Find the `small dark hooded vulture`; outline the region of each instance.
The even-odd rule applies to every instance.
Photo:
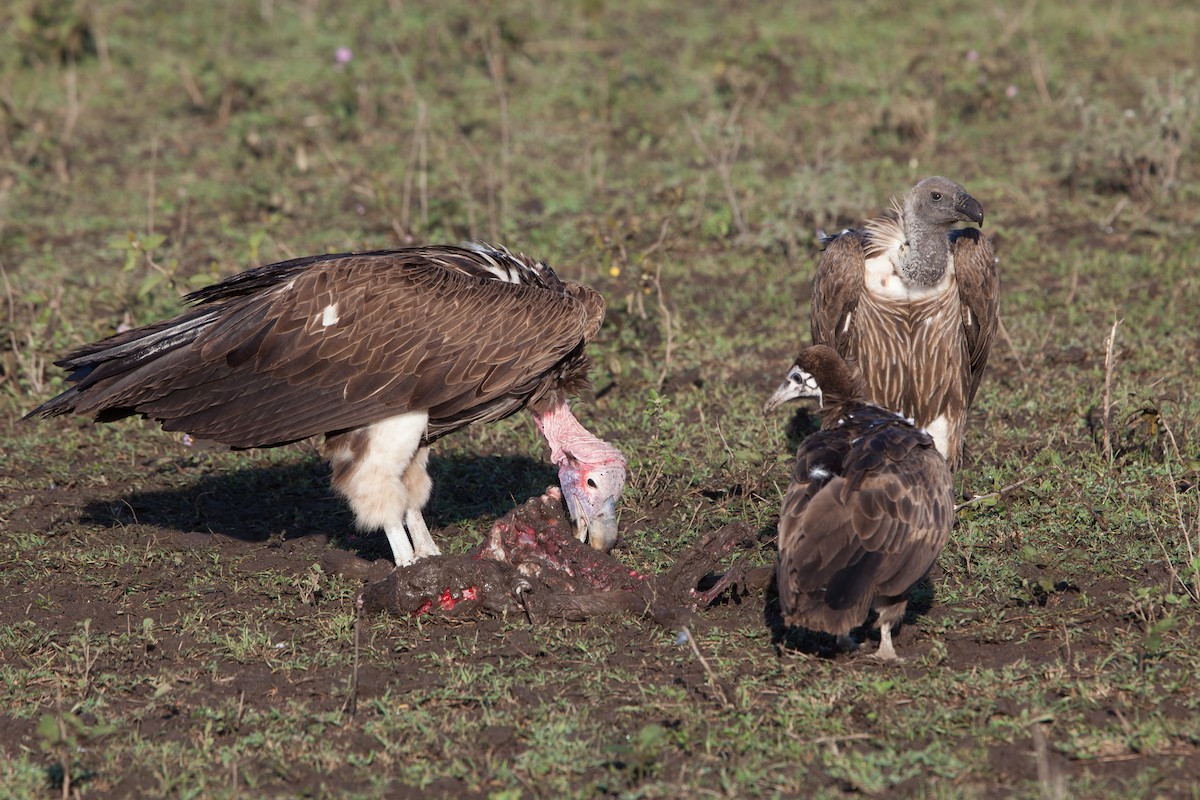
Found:
[[[978,388],[997,327],[999,303],[998,276],[993,246],[976,228],[954,229],[961,222],[984,223],[983,206],[958,184],[944,177],[929,177],[916,184],[901,205],[893,200],[894,216],[871,220],[861,229],[850,229],[830,238],[814,279],[811,315],[812,343],[830,346],[864,376],[866,399],[913,418],[918,425],[927,429],[954,470],[961,464],[966,416]]]
[[[864,401],[862,381],[832,348],[816,345],[802,351],[782,384],[765,406],[766,413],[792,398],[813,397],[819,399],[822,428],[799,445],[793,477],[783,501],[780,518],[776,578],[780,604],[786,623],[835,634],[845,642],[851,630],[864,622],[871,608],[878,610],[881,635],[879,658],[896,659],[891,632],[902,621],[911,589],[927,573],[948,540],[953,521],[953,479],[948,465],[930,435],[903,417]]]
[[[440,553],[421,515],[433,487],[426,471],[430,443],[471,423],[496,421],[528,407],[551,448],[566,502],[580,537],[598,549],[610,549],[617,538],[617,504],[627,474],[624,459],[614,447],[586,431],[570,412],[566,397],[587,387],[590,362],[584,347],[600,329],[606,305],[598,292],[560,279],[548,265],[500,248],[474,244],[307,257],[253,269],[187,296],[194,307],[172,319],[124,332],[85,346],[60,361],[74,386],[31,412],[30,417],[76,413],[107,422],[138,414],[161,421],[163,428],[241,448],[278,446],[324,433],[334,487],[347,498],[361,529],[384,528],[398,565]]]

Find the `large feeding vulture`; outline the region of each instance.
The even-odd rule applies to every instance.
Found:
[[[891,632],[902,621],[911,589],[928,571],[948,540],[954,514],[952,474],[929,434],[897,414],[864,401],[862,380],[831,347],[813,346],[802,350],[786,379],[766,404],[765,413],[793,398],[818,397],[822,427],[799,445],[793,477],[784,499],[780,516],[776,580],[784,622],[834,634],[845,642],[851,630],[862,623],[872,607],[878,610],[881,635],[879,658],[896,659]]]
[[[976,228],[954,229],[961,222],[984,223],[983,206],[957,183],[940,176],[920,181],[908,194],[902,206],[893,200],[894,216],[869,220],[862,229],[850,229],[830,238],[814,279],[811,318],[812,343],[830,346],[863,375],[867,399],[905,415],[929,431],[954,470],[961,464],[966,415],[977,391],[997,327],[999,302],[997,269],[993,246]]]
[[[82,347],[60,362],[74,386],[34,410],[29,416],[76,413],[107,422],[138,414],[161,421],[163,428],[241,448],[278,446],[324,433],[334,487],[347,498],[361,529],[384,529],[399,566],[439,553],[421,514],[433,487],[426,471],[430,443],[471,423],[496,421],[528,407],[549,444],[577,535],[598,549],[611,549],[617,537],[617,506],[627,471],[619,450],[586,431],[569,410],[566,397],[587,387],[591,362],[584,349],[600,328],[606,306],[600,294],[587,286],[561,280],[548,265],[502,248],[474,244],[308,257],[251,269],[186,297],[195,306],[172,319],[130,330]]]

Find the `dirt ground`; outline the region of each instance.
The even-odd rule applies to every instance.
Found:
[[[156,8],[65,0],[0,6],[0,504],[0,800],[57,797],[561,798],[788,797],[1200,798],[1200,346],[1195,143],[1200,135],[1200,84],[1193,65],[1200,23],[1194,4],[907,4],[901,23],[877,3],[344,3],[273,0]],[[162,432],[148,422],[20,421],[62,384],[54,358],[117,329],[174,314],[183,293],[250,266],[318,253],[486,239],[528,252],[605,295],[609,313],[592,349],[596,391],[573,408],[629,459],[616,567],[661,581],[686,557],[710,562],[699,588],[736,562],[759,575],[775,561],[775,521],[797,442],[815,426],[807,411],[764,420],[760,410],[807,333],[819,231],[859,224],[927,174],[956,178],[983,203],[1000,261],[1003,324],[971,415],[957,527],[897,634],[898,665],[869,659],[879,634],[864,628],[860,652],[843,653],[829,636],[782,627],[772,591],[756,583],[695,609],[677,581],[601,612],[565,618],[505,602],[488,613],[357,614],[356,597],[391,571],[384,536],[359,533],[312,441],[268,451],[231,452]],[[443,550],[460,556],[482,541],[491,524],[557,480],[543,441],[525,414],[448,436],[434,447],[428,523]],[[733,524],[746,534],[733,553],[697,553],[697,542]]]
[[[407,708],[405,697],[451,691],[446,672],[426,665],[461,659],[465,640],[475,666],[530,660],[541,670],[575,675],[551,640],[567,637],[609,645],[603,668],[649,686],[667,686],[719,717],[723,709],[773,703],[771,693],[747,697],[738,685],[761,678],[764,660],[784,670],[815,660],[891,682],[916,679],[929,671],[1013,670],[1026,675],[1070,665],[1101,665],[1113,655],[1112,629],[1129,627],[1129,583],[1160,584],[1163,573],[1064,581],[1050,568],[1026,563],[1011,596],[987,596],[967,608],[939,603],[935,588],[948,578],[938,566],[913,598],[907,623],[897,639],[904,663],[879,665],[864,656],[878,636],[855,654],[842,653],[830,637],[783,628],[771,590],[726,593],[711,607],[680,617],[708,641],[754,641],[754,657],[726,659],[718,677],[703,658],[661,659],[662,638],[680,635],[649,616],[620,611],[579,622],[511,616],[422,614],[420,620],[362,621],[363,656],[355,666],[312,671],[283,669],[269,657],[234,657],[188,634],[207,617],[263,618],[262,632],[281,649],[295,647],[319,618],[335,611],[350,614],[356,590],[390,572],[381,541],[348,533],[346,512],[325,487],[327,469],[308,452],[281,469],[251,469],[231,478],[189,458],[150,458],[133,465],[149,475],[133,494],[115,486],[58,485],[45,473],[46,491],[33,493],[7,523],[12,530],[40,531],[52,541],[25,592],[0,596],[0,616],[61,632],[86,626],[94,641],[110,643],[83,655],[76,680],[105,679],[90,690],[105,695],[106,714],[133,713],[139,737],[194,746],[197,709],[225,709],[228,713],[204,729],[214,742],[237,736],[238,719],[250,711],[302,706],[327,743],[349,758],[369,762],[380,741],[350,721],[383,702]],[[1133,785],[1149,767],[1170,773],[1167,797],[1200,779],[1196,745],[1168,753],[1139,754],[1122,748],[1081,763],[1054,750],[1035,724],[1029,740],[997,744],[981,754],[994,778],[974,795],[1004,798],[1021,785],[1055,786],[1082,779],[1103,786]],[[363,790],[363,772],[344,763],[329,773],[265,750],[230,767],[235,795],[240,770],[274,793],[303,785],[316,797]],[[525,732],[512,725],[485,725],[453,743],[463,758],[512,763],[526,750]],[[124,798],[162,787],[152,766],[129,762],[118,776],[109,769],[76,777],[89,793]],[[636,754],[616,757],[582,776],[602,795],[619,796],[647,775]],[[398,777],[385,782],[387,797],[492,797],[494,787],[441,777],[419,789]],[[857,794],[855,784],[805,764],[782,765],[780,783]],[[592,707],[597,720],[620,726],[624,711],[596,707],[594,691],[576,682],[551,678],[556,702]],[[10,752],[38,741],[37,720],[5,715],[0,744]],[[764,528],[731,558],[713,557],[714,565],[744,557],[747,564],[769,565],[773,559],[773,528]],[[80,475],[103,473],[110,463],[103,449],[80,448],[65,471]],[[1029,725],[1025,699],[994,697],[988,717]],[[62,564],[78,546],[97,561],[88,568],[86,588]],[[684,775],[689,765],[681,753],[669,750],[654,766],[656,776]],[[460,551],[477,538],[452,526],[434,530],[434,538]],[[1194,723],[1195,709],[1169,698],[1156,707],[1155,714]],[[1125,724],[1118,706],[1099,701],[1092,712],[1100,726]],[[509,702],[534,705],[545,702],[544,689],[516,684]],[[334,562],[375,560],[370,569],[329,577],[330,553]],[[895,796],[923,794],[924,776],[893,784]],[[1167,699],[1181,674],[1161,669],[1152,674]],[[276,594],[265,593],[256,578],[268,573],[282,578]],[[337,646],[345,656],[354,650],[354,635],[341,635]],[[280,594],[293,598],[287,614],[263,612],[279,606]],[[136,629],[144,624],[159,632],[137,645]],[[221,582],[209,581],[206,563],[221,563]],[[877,725],[866,705],[859,711],[867,728]],[[478,700],[464,696],[459,703],[467,714]],[[104,560],[105,552],[135,555]],[[792,427],[811,424],[800,414]],[[534,785],[531,796],[548,796]]]

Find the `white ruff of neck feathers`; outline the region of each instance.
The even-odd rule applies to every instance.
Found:
[[[624,458],[615,447],[595,436],[582,426],[572,413],[568,404],[564,402],[551,408],[544,415],[534,414],[534,418],[551,448],[551,460],[556,464],[560,465],[569,457],[579,462],[593,466],[597,466],[616,463],[625,464]]]

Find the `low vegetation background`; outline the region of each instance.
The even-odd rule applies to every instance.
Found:
[[[0,797],[481,797],[1195,797],[1200,785],[1200,335],[1198,126],[1200,6],[1184,1],[1023,3],[879,2],[441,2],[281,0],[174,4],[92,0],[13,0],[0,11]],[[531,626],[523,617],[454,625],[423,619],[365,619],[355,648],[354,582],[314,566],[329,546],[383,557],[382,538],[358,536],[311,442],[268,451],[226,452],[140,422],[20,421],[23,414],[65,386],[53,359],[87,341],[176,312],[183,293],[252,266],[307,254],[483,239],[527,252],[605,293],[610,312],[594,349],[596,394],[576,405],[589,427],[620,445],[631,462],[618,557],[641,572],[662,571],[696,537],[738,519],[760,531],[760,563],[773,559],[774,522],[796,441],[785,414],[765,420],[759,409],[807,337],[809,286],[820,248],[815,233],[861,222],[930,173],[956,178],[984,204],[1002,275],[1002,326],[973,412],[957,527],[896,642],[905,662],[888,666],[773,633],[765,621],[772,599],[756,593],[703,612],[690,637],[632,618]],[[449,550],[468,549],[495,518],[556,479],[533,423],[521,416],[438,443],[429,522]],[[357,708],[346,706],[357,657]]]

